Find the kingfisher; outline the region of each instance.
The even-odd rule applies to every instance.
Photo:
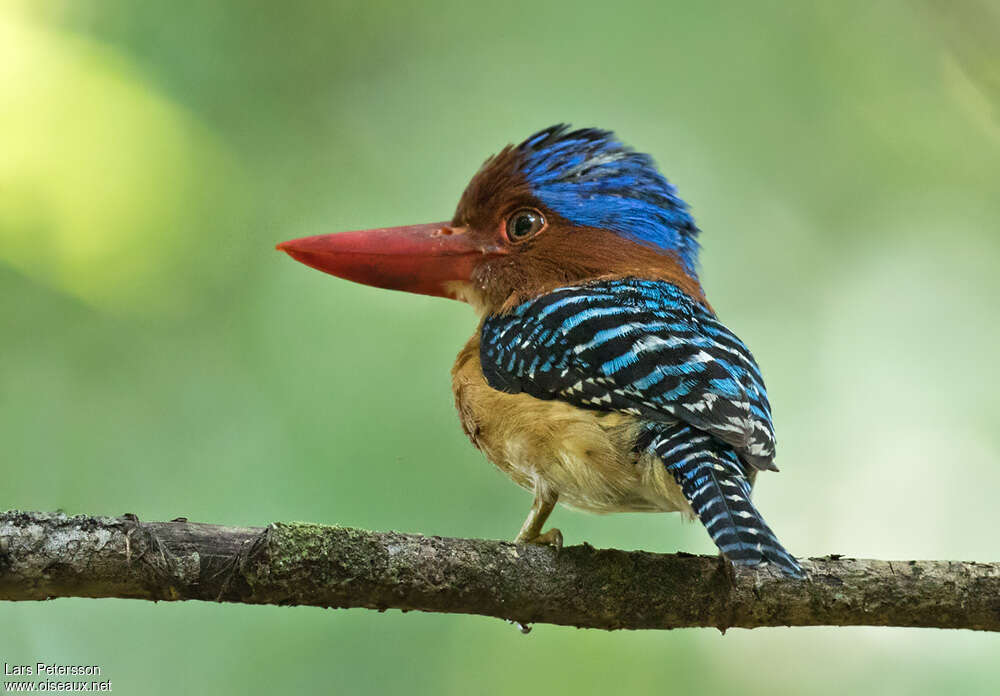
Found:
[[[648,156],[625,145],[610,131],[559,124],[545,129],[487,159],[464,190],[451,221],[312,236],[281,243],[276,248],[310,267],[345,279],[377,287],[455,299],[470,304],[480,319],[477,329],[459,353],[452,369],[452,388],[463,431],[487,459],[535,497],[515,541],[562,547],[562,532],[543,528],[556,503],[591,512],[675,512],[700,520],[725,559],[739,565],[769,565],[794,578],[805,577],[801,566],[782,546],[750,498],[757,471],[774,470],[775,440],[770,407],[760,369],[745,344],[718,319],[698,279],[699,230],[686,204]]]

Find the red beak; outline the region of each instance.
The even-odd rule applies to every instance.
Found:
[[[449,282],[469,281],[474,269],[485,255],[500,251],[474,243],[465,229],[444,222],[418,225],[347,232],[309,237],[279,243],[276,248],[289,254],[292,258],[318,270],[349,280],[378,287],[444,297],[454,297],[454,290],[449,288]]]

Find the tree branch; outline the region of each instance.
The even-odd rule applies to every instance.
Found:
[[[931,627],[1000,631],[1000,564],[940,561],[879,561],[832,557],[802,561],[810,580],[797,582],[768,569],[732,568],[715,557],[598,550],[587,545],[564,548],[558,555],[553,549],[495,541],[432,537],[283,522],[265,528],[220,526],[179,521],[141,523],[133,516],[107,518],[13,511],[0,514],[0,600],[39,600],[60,597],[112,597],[154,600],[198,600],[242,603],[414,610],[494,616],[528,625],[539,622],[605,629],[843,625]]]

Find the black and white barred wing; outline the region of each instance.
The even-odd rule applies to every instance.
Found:
[[[563,400],[584,408],[626,412],[656,421],[682,420],[732,446],[746,462],[757,468],[773,468],[774,437],[768,400],[759,369],[746,346],[708,311],[670,283],[625,279],[561,288],[515,307],[509,314],[488,316],[482,327],[481,362],[488,384],[501,391],[527,393],[538,398]]]

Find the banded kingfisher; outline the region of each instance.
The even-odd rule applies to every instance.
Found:
[[[276,247],[302,263],[335,276],[373,286],[456,299],[469,303],[480,317],[479,326],[459,354],[451,372],[454,397],[464,432],[492,463],[535,496],[516,541],[562,546],[561,531],[542,528],[557,502],[591,512],[675,511],[700,520],[726,560],[743,565],[771,564],[789,576],[804,577],[802,567],[783,547],[750,499],[757,471],[774,470],[775,442],[769,402],[759,367],[745,344],[720,322],[705,295],[698,276],[699,230],[688,208],[649,157],[622,144],[612,132],[557,124],[487,159],[468,185],[450,222],[312,236],[281,243]]]

